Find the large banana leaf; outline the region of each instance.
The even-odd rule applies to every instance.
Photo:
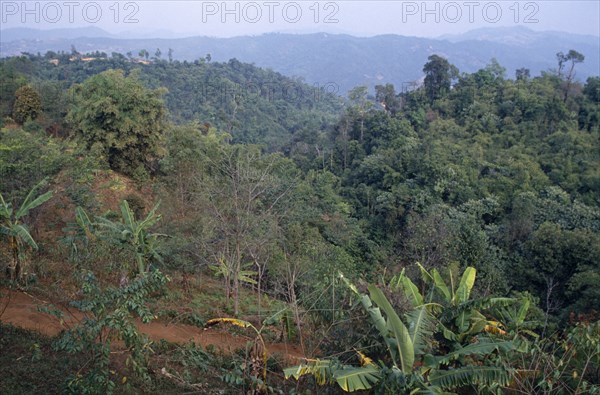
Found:
[[[424,299],[419,291],[417,286],[402,272],[399,278],[398,282],[404,293],[414,308],[416,308],[424,304]]]
[[[517,314],[515,325],[522,325],[524,322],[528,311],[530,306],[530,300],[526,298],[522,301],[522,303]]]
[[[463,274],[455,295],[457,303],[462,303],[468,300],[475,281],[476,275],[476,269],[472,267],[467,267]]]
[[[95,216],[95,222],[92,224],[99,226],[103,228],[107,228],[110,232],[119,233],[120,235],[123,230],[124,226],[120,223],[118,222],[114,222],[106,218],[97,216],[96,218]]]
[[[518,300],[513,298],[507,297],[488,297],[486,298],[482,298],[470,300],[465,301],[454,307],[453,311],[457,313],[464,311],[471,310],[486,310],[492,308],[509,306],[515,304]]]
[[[376,364],[370,363],[360,367],[348,366],[341,366],[333,360],[315,360],[308,360],[307,363],[283,369],[286,380],[293,376],[296,380],[305,375],[311,375],[315,377],[317,384],[322,385],[336,383],[346,392],[350,392],[369,389],[380,380],[380,369]]]
[[[434,283],[436,287],[442,294],[445,298],[447,302],[451,300],[451,294],[446,284],[439,273],[436,269],[432,269],[432,276]]]
[[[410,333],[393,308],[388,300],[380,289],[372,285],[368,285],[368,289],[373,300],[385,313],[387,317],[387,322],[388,329],[394,334],[392,339],[389,335],[385,337],[387,343],[395,346],[400,365],[399,367],[402,372],[409,375],[413,370],[414,358],[414,350],[413,343],[410,337]]]
[[[334,362],[330,360],[308,360],[306,364],[302,364],[284,369],[284,375],[286,379],[293,377],[297,380],[304,375],[313,375],[318,385],[323,385],[332,383],[333,379],[333,371],[332,369]]]
[[[250,284],[257,284],[257,281],[253,278],[250,276],[254,276],[258,275],[258,272],[254,271],[246,270],[241,270],[238,274],[238,280],[243,283]]]
[[[156,223],[161,220],[162,216],[160,214],[156,215],[157,210],[160,205],[160,200],[150,211],[147,215],[145,219],[138,224],[138,228],[143,230],[151,228]]]
[[[496,351],[507,352],[514,350],[516,347],[512,341],[502,341],[498,342],[490,339],[481,338],[478,343],[470,344],[457,350],[440,357],[436,358],[437,363],[441,365],[447,365],[452,361],[464,356],[473,355],[487,355]]]
[[[127,201],[128,200],[123,200],[120,205],[121,212],[124,224],[130,229],[134,229],[135,225],[135,219],[133,211],[131,210]]]
[[[420,355],[424,354],[427,348],[427,339],[432,340],[433,338],[433,333],[435,329],[435,324],[431,315],[427,309],[427,306],[423,305],[423,306],[406,314],[410,338],[413,344],[415,354]]]
[[[333,377],[338,384],[344,391],[349,392],[360,390],[365,390],[369,389],[380,380],[380,371],[377,365],[370,364],[359,367],[345,367],[334,372]]]
[[[504,386],[508,385],[510,378],[509,372],[505,368],[490,366],[474,366],[470,365],[454,369],[442,370],[433,370],[428,377],[430,384],[444,388],[456,388],[461,386],[477,384],[487,385],[498,384]]]
[[[368,286],[371,298],[368,295],[360,294],[355,286],[341,275],[341,277],[353,292],[360,296],[360,301],[364,308],[368,313],[372,322],[387,345],[394,364],[398,366],[403,373],[407,374],[411,372],[413,367],[415,353],[413,344],[410,333],[397,314],[381,290],[372,285]],[[387,321],[381,313],[382,309],[387,316]],[[375,307],[372,302],[375,302],[379,307]]]
[[[27,244],[34,249],[37,250],[38,246],[27,229],[24,225],[16,224],[17,225],[12,225],[9,229],[11,233],[19,239]]]
[[[457,341],[459,337],[458,335],[448,328],[440,321],[438,321],[437,324],[440,328],[444,337],[448,340],[453,341]]]
[[[419,268],[422,276],[422,280],[427,284],[429,284],[433,282],[434,280],[431,274],[418,262],[416,262],[416,264]]]
[[[87,238],[91,238],[93,234],[93,225],[88,215],[83,208],[78,206],[76,210],[75,218],[77,223]]]
[[[13,211],[10,203],[6,203],[1,193],[0,194],[0,217],[9,220],[12,218],[12,213]]]
[[[399,358],[396,351],[395,344],[391,344],[389,340],[389,329],[386,321],[378,307],[373,306],[372,302],[368,295],[361,295],[360,300],[363,307],[369,315],[373,324],[378,331],[380,335],[384,340],[387,346],[393,361],[396,365]]]
[[[15,213],[15,219],[19,220],[18,219],[22,217],[27,215],[29,211],[37,207],[47,201],[52,197],[53,192],[49,191],[35,198],[33,198],[34,193],[44,185],[46,184],[46,180],[42,180],[42,181],[32,188],[19,208]]]
[[[458,330],[461,334],[467,333],[468,330],[471,322],[471,314],[474,312],[471,310],[464,310],[459,313],[459,314],[455,321],[455,324]]]

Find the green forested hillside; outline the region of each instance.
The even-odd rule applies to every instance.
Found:
[[[149,52],[149,58],[156,57],[157,48],[162,51],[161,58],[192,62],[209,54],[213,61],[226,62],[232,58],[276,71],[288,76],[300,76],[310,84],[322,86],[332,84],[338,94],[344,95],[356,85],[368,85],[371,91],[378,84],[393,83],[399,91],[422,77],[421,67],[432,53],[441,53],[464,72],[474,73],[492,57],[496,57],[512,76],[518,68],[527,67],[535,74],[556,67],[554,56],[558,51],[574,48],[586,55],[586,61],[578,67],[577,78],[581,81],[598,74],[600,66],[600,46],[597,32],[593,35],[577,35],[554,31],[540,31],[533,26],[500,26],[494,24],[486,29],[477,29],[462,35],[427,38],[412,35],[385,34],[374,36],[322,33],[305,34],[291,33],[274,33],[233,37],[194,36],[177,38],[151,38],[115,37],[98,29],[43,30],[23,29],[5,29],[1,38],[0,57],[14,56],[26,51],[33,53],[52,51],[69,51],[74,47],[80,50],[90,51],[130,53],[137,57],[140,51]]]
[[[66,91],[72,84],[81,83],[89,77],[110,69],[119,69],[127,73],[138,69],[142,80],[148,88],[167,88],[164,99],[170,120],[176,123],[196,121],[214,126],[232,135],[234,142],[264,144],[270,151],[283,150],[289,147],[290,142],[305,134],[324,129],[335,122],[336,116],[342,105],[342,101],[322,87],[311,86],[276,73],[245,64],[233,59],[226,63],[211,63],[209,58],[193,62],[184,62],[163,60],[143,63],[143,59],[133,62],[124,55],[114,54],[110,57],[103,53],[96,53],[85,55],[48,52],[45,56],[18,57],[5,59],[1,62],[2,72],[2,117],[12,115],[15,89],[20,85],[29,81],[44,98],[44,117],[48,123],[61,123],[70,99]],[[60,130],[62,125],[54,125]]]
[[[598,132],[598,78],[590,78],[584,86],[571,85],[555,75],[547,74],[533,78],[507,79],[500,65],[493,63],[474,74],[459,76],[450,90],[443,90],[434,79],[422,89],[396,98],[381,86],[372,110],[364,111],[366,100],[359,97],[337,126],[329,169],[340,178],[340,193],[352,204],[354,215],[363,221],[371,239],[386,251],[389,264],[420,262],[433,267],[452,261],[474,266],[490,279],[487,292],[505,293],[515,289],[529,291],[541,298],[546,309],[565,313],[587,303],[580,299],[595,287],[581,279],[588,278],[585,273],[598,262],[600,184]],[[434,57],[429,64],[440,60]]]
[[[127,385],[140,392],[193,389],[218,377],[230,392],[326,393],[369,389],[375,393],[598,393],[600,360],[598,311],[600,296],[600,76],[580,84],[573,79],[581,55],[573,51],[559,54],[559,71],[533,76],[523,68],[513,80],[495,60],[474,74],[462,73],[441,56],[433,55],[423,67],[424,86],[399,94],[393,85],[377,86],[375,96],[358,86],[344,100],[278,74],[232,60],[227,63],[131,60],[119,54],[53,54],[3,59],[0,63],[2,129],[0,133],[1,263],[9,275],[2,288],[19,287],[48,294],[87,313],[90,319],[66,331],[54,343],[54,359],[66,352],[84,360],[84,370],[71,372],[67,382],[73,392],[127,392]],[[181,322],[200,326],[230,323],[254,332],[255,343],[245,354],[225,357],[217,352],[147,343],[134,324],[135,316],[142,321]],[[267,358],[268,343],[285,338],[310,359],[292,362]],[[127,365],[110,353],[110,339],[121,339],[129,356]],[[16,394],[23,390],[10,380]],[[220,287],[202,288],[217,281]]]

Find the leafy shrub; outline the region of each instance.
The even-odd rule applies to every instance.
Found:
[[[142,274],[126,285],[118,288],[110,287],[102,289],[93,273],[89,272],[84,273],[82,289],[83,299],[71,303],[85,313],[86,317],[80,325],[64,333],[55,344],[56,350],[63,350],[73,354],[86,354],[86,361],[77,374],[69,379],[68,386],[71,393],[84,394],[112,394],[116,386],[110,371],[111,357],[111,345],[117,341],[123,341],[128,353],[126,365],[134,375],[147,384],[151,381],[147,368],[148,356],[151,351],[149,339],[138,332],[133,318],[138,318],[144,323],[150,322],[154,317],[147,305],[148,300],[153,294],[162,289],[169,279],[159,271],[155,271]],[[123,376],[121,383],[127,384],[127,376]]]

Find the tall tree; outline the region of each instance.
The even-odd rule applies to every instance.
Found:
[[[234,302],[234,314],[239,315],[240,288],[243,282],[248,282],[249,272],[246,268],[254,265],[262,273],[269,248],[259,248],[271,243],[273,231],[277,226],[277,213],[283,208],[284,200],[290,189],[290,185],[278,176],[285,168],[285,161],[278,155],[262,155],[259,148],[255,146],[230,146],[222,145],[207,169],[207,173],[196,177],[199,193],[200,205],[208,208],[214,220],[208,225],[209,231],[206,236],[211,239],[206,243],[206,247],[213,256],[219,271],[225,277],[228,299],[230,289]]]
[[[449,91],[451,86],[452,80],[458,76],[458,69],[444,58],[437,55],[432,55],[427,59],[429,60],[424,66],[423,71],[425,74],[424,84],[426,93],[431,102],[445,96]]]
[[[368,110],[372,107],[372,103],[368,101],[367,97],[368,93],[368,87],[364,86],[360,86],[353,89],[348,93],[348,97],[354,106],[353,108],[357,113],[360,120],[360,141],[362,142],[364,138],[364,122],[365,116]]]
[[[425,74],[425,91],[429,99],[432,102],[442,97],[448,93],[452,84],[452,80],[458,76],[458,69],[448,61],[448,60],[437,55],[432,55],[426,59],[430,60],[423,67],[423,71]]]
[[[375,85],[376,95],[376,99],[384,108],[386,112],[393,116],[400,110],[401,104],[400,100],[395,91],[394,85],[389,83],[385,85]]]
[[[16,90],[15,95],[15,100],[13,110],[13,118],[18,124],[22,124],[29,120],[35,120],[41,112],[41,101],[39,93],[29,85],[25,85]]]
[[[562,78],[562,73],[564,68],[566,64],[570,62],[570,66],[566,75],[565,76],[566,84],[565,84],[563,101],[566,102],[568,98],[569,93],[575,74],[575,65],[584,61],[585,57],[584,55],[572,49],[565,55],[563,52],[558,52],[556,56],[558,61],[558,76]]]
[[[139,80],[136,72],[126,77],[122,70],[109,70],[89,78],[82,84],[74,86],[71,90],[72,96],[72,104],[66,119],[72,126],[76,135],[82,138],[87,147],[98,146],[107,158],[109,164],[112,169],[128,175],[138,175],[152,169],[152,162],[159,154],[159,146],[165,125],[166,113],[161,96],[165,93],[165,89],[147,90]]]
[[[517,81],[525,81],[529,80],[530,76],[530,70],[527,68],[520,68],[516,70],[515,75]]]

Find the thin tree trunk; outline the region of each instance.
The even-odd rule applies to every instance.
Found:
[[[262,297],[261,290],[261,284],[262,274],[261,265],[256,261],[255,260],[256,267],[257,265],[258,279],[257,283],[258,293],[258,298],[257,296],[258,304],[258,308],[257,310],[259,323],[260,322],[262,321],[261,312],[262,314],[261,303],[261,295]]]
[[[289,291],[291,300],[294,310],[294,314],[296,323],[298,330],[299,339],[302,352],[305,353],[305,349],[303,340],[302,327],[300,318],[299,313],[295,291],[293,285],[289,286]]]
[[[12,268],[9,267],[10,280],[14,283],[18,279],[20,278],[20,272],[21,270],[19,260],[19,254],[18,243],[15,236],[10,238],[10,247],[12,252],[13,258]]]
[[[234,290],[233,288],[234,296],[234,315],[238,318],[239,312],[239,275],[241,271],[241,258],[240,254],[241,254],[239,238],[236,238],[236,259],[234,276],[233,280],[234,284]]]

